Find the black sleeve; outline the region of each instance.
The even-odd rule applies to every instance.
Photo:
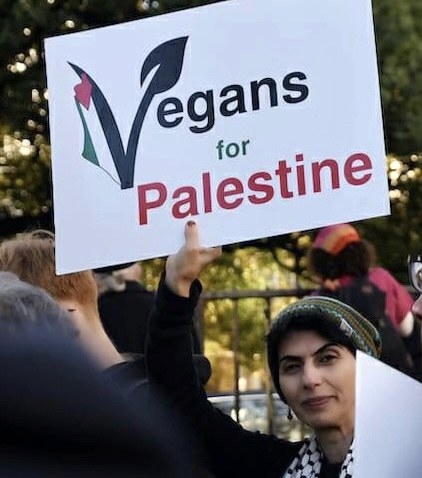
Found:
[[[271,436],[245,430],[230,418],[217,409],[208,401],[204,390],[197,377],[192,357],[192,341],[191,332],[193,312],[202,289],[198,280],[192,284],[190,298],[183,298],[172,293],[167,287],[162,276],[157,293],[156,303],[151,315],[149,337],[147,344],[147,368],[151,383],[161,388],[170,406],[177,407],[187,421],[203,451],[206,465],[217,478],[280,477],[293,459],[302,444],[292,443]]]

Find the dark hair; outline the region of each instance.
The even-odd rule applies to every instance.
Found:
[[[315,317],[298,317],[294,320],[286,321],[278,321],[274,322],[267,336],[267,357],[268,363],[273,380],[274,386],[280,397],[284,401],[286,401],[281,389],[279,381],[279,347],[281,342],[290,332],[297,331],[312,331],[317,333],[329,341],[345,347],[351,351],[355,356],[356,352],[356,348],[348,336],[340,330],[338,326],[331,321],[323,317],[313,316]]]
[[[348,244],[339,254],[333,255],[320,248],[311,248],[308,253],[308,268],[312,274],[316,275],[323,279],[335,279],[346,275],[357,276],[366,275],[373,262],[373,252],[366,241],[361,241]]]

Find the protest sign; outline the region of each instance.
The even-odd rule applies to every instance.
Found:
[[[420,431],[422,423],[422,384],[385,364],[358,351],[357,356],[356,411],[356,419],[354,449],[354,478],[380,477],[387,478],[394,478],[401,476],[408,478],[417,478],[421,477],[422,457],[420,450]]]
[[[200,226],[202,244],[209,246],[232,243],[388,214],[389,206],[379,88],[371,4],[369,0],[351,1],[275,0],[241,0],[229,1],[98,29],[49,38],[45,41],[51,133],[57,272],[62,273],[166,255],[177,250],[182,243],[185,221],[194,219]]]

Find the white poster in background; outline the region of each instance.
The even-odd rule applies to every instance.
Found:
[[[177,250],[183,242],[184,223],[192,218],[200,225],[202,243],[208,246],[232,243],[388,214],[389,205],[371,1],[327,0],[318,3],[313,0],[240,0],[224,2],[98,29],[50,38],[45,41],[50,106],[57,272],[62,273],[166,255]]]
[[[355,444],[354,455],[354,478],[380,477],[385,478],[420,478],[422,473],[421,433],[422,425],[422,384],[402,373],[358,351],[357,356],[356,410]]]

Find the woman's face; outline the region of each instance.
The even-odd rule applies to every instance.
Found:
[[[338,428],[347,433],[352,432],[354,427],[355,407],[355,358],[351,351],[345,347],[331,342],[314,331],[290,331],[280,343],[278,352],[279,360],[279,380],[282,391],[288,403],[298,417],[315,430],[330,428]]]

